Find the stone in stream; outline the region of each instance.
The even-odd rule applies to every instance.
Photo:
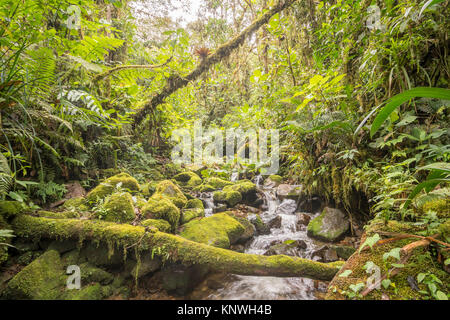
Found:
[[[288,240],[274,245],[272,245],[264,254],[264,255],[269,256],[274,255],[278,255],[283,254],[281,255],[297,256],[298,249],[299,250],[308,248],[307,247],[307,245],[305,241],[301,240]]]
[[[282,200],[286,199],[290,199],[298,201],[304,194],[302,185],[279,184],[276,190],[276,194],[279,199]]]
[[[308,225],[307,230],[307,234],[309,237],[328,242],[332,242],[337,240],[345,235],[349,228],[349,222],[345,214],[340,210],[335,208],[325,207],[321,214],[317,217],[311,220]]]
[[[312,217],[305,213],[296,213],[297,219],[297,223],[296,228],[297,226],[297,231],[303,230],[309,223]]]
[[[281,227],[282,219],[282,217],[281,216],[277,216],[271,220],[267,223],[268,228],[270,229],[274,228],[276,229]]]
[[[259,215],[255,214],[250,214],[252,215],[248,215],[247,219],[254,225],[256,229],[256,233],[259,235],[269,234],[270,233],[270,229],[263,221]]]

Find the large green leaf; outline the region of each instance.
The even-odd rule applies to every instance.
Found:
[[[371,127],[370,132],[371,138],[376,133],[384,122],[390,115],[397,108],[404,103],[414,98],[421,97],[432,98],[436,98],[446,100],[450,100],[450,89],[437,88],[427,87],[418,87],[411,89],[394,96],[388,100],[386,105],[383,107],[374,120]]]

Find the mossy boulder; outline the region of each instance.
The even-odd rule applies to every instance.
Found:
[[[221,203],[225,203],[229,206],[227,207],[232,207],[239,203],[241,200],[242,202],[242,196],[240,192],[233,190],[225,190],[221,191],[218,191],[214,192],[213,197],[214,201],[217,202]]]
[[[81,283],[83,287],[84,286],[91,283],[99,283],[103,285],[107,285],[111,283],[114,279],[114,275],[110,273],[87,262],[80,264],[81,279]]]
[[[130,222],[135,219],[135,214],[133,202],[131,194],[127,192],[122,192],[118,193],[115,193],[108,197],[103,206],[104,210],[98,211],[94,213],[97,218],[102,220],[121,223]]]
[[[89,209],[88,205],[87,204],[87,200],[83,197],[74,197],[76,198],[71,198],[66,200],[62,207],[65,209],[70,210],[79,211],[77,212],[84,211],[88,211]]]
[[[8,219],[17,215],[23,211],[25,210],[25,205],[17,201],[12,201],[0,200],[0,216],[2,216],[6,219]]]
[[[204,183],[200,185],[194,188],[193,187],[193,191],[202,192],[211,192],[216,190],[217,189],[208,184],[204,184]]]
[[[156,195],[162,195],[166,197],[175,204],[178,208],[182,208],[186,205],[187,201],[187,198],[179,188],[179,187],[175,185],[172,181],[168,180],[164,180],[160,182],[159,182],[156,187],[155,193],[152,197]]]
[[[194,187],[199,185],[202,184],[202,180],[196,173],[189,171],[185,171],[174,176],[174,178],[180,185],[188,187]]]
[[[82,287],[80,290],[75,289],[71,290],[67,290],[62,297],[62,299],[67,300],[101,300],[113,294],[113,290],[111,286],[103,286],[97,283]]]
[[[210,177],[206,180],[206,184],[213,187],[215,190],[224,188],[224,187],[229,185],[233,185],[235,183],[216,177]]]
[[[26,299],[49,300],[57,299],[65,283],[66,276],[58,251],[51,250],[46,252],[32,262],[24,268],[9,281],[6,289],[5,290],[5,295],[7,299]]]
[[[212,216],[198,220],[193,220],[184,225],[184,228],[180,235],[185,238],[194,241],[222,248],[229,248],[231,244],[235,243],[245,231],[245,227],[235,219],[226,213],[219,213]]]
[[[180,218],[180,211],[178,207],[167,197],[160,194],[155,194],[149,199],[147,203],[142,209],[142,215],[147,219],[162,219],[168,222],[171,226],[171,231],[175,232],[178,226]],[[183,203],[186,204],[187,200]]]
[[[321,214],[315,218],[310,221],[307,228],[307,233],[309,237],[317,239],[323,241],[332,242],[337,240],[343,236],[348,230],[350,225],[348,220],[345,215],[341,210],[329,207],[325,207]]]
[[[105,181],[101,183],[87,194],[87,199],[89,203],[96,203],[99,199],[103,199],[107,196],[111,194],[119,187],[128,191],[139,191],[140,187],[138,181],[127,173],[121,173],[114,176],[107,178]]]
[[[208,267],[200,265],[186,266],[175,264],[177,265],[170,265],[166,267],[161,271],[159,275],[162,281],[162,285],[164,289],[168,292],[172,294],[181,295],[186,295],[193,289],[202,281],[204,280],[207,275],[209,271]]]
[[[141,225],[145,227],[154,227],[158,229],[159,231],[164,232],[169,232],[171,231],[171,227],[170,223],[165,220],[161,219],[146,219],[141,222]]]
[[[239,192],[243,201],[249,204],[251,204],[257,199],[257,195],[256,193],[257,189],[255,184],[249,180],[242,180],[232,185],[225,186],[222,191],[225,192],[229,192],[233,191],[235,192]]]
[[[131,259],[128,260],[125,266],[125,272],[130,275],[134,279],[138,279],[158,270],[162,266],[162,262],[160,258],[156,257],[152,258],[151,255],[145,255],[139,258],[139,262],[135,260]]]
[[[255,226],[256,232],[257,234],[262,235],[270,233],[270,229],[268,225],[265,223],[264,222],[259,215],[255,214],[252,214],[247,217],[247,219]]]
[[[122,265],[124,262],[124,255],[122,249],[114,249],[112,246],[110,247],[102,243],[96,244],[92,242],[89,242],[82,248],[79,254],[79,261],[86,261],[95,266],[100,267],[116,267]]]
[[[283,178],[281,176],[277,175],[270,175],[264,182],[264,186],[269,187],[276,187],[282,183],[283,182]]]
[[[182,211],[181,220],[181,224],[183,224],[187,223],[193,219],[204,216],[204,209],[200,208],[190,208],[188,209],[183,209]]]
[[[243,217],[239,217],[232,214],[230,214],[231,216],[244,226],[245,229],[237,241],[237,243],[245,243],[252,238],[255,234],[256,233],[256,229],[254,225],[247,219]]]
[[[185,206],[186,210],[187,209],[193,208],[204,209],[204,207],[203,202],[199,199],[196,198],[188,200],[188,201]]]
[[[426,214],[429,210],[430,211],[436,212],[437,217],[445,219],[450,217],[450,199],[446,198],[442,198],[444,199],[437,199],[430,201],[426,202],[422,207],[422,212]]]

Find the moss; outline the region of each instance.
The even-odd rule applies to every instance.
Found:
[[[217,189],[212,186],[208,184],[202,184],[198,186],[194,188],[193,187],[193,191],[202,192],[211,192]]]
[[[270,228],[265,224],[259,215],[255,214],[248,216],[249,221],[254,225],[257,232],[257,233],[261,234],[265,234],[270,232]]]
[[[307,227],[307,232],[308,236],[324,241],[333,242],[340,238],[348,229],[349,225],[348,221],[343,222],[339,223],[334,222],[335,218],[335,215],[343,215],[340,211],[336,209],[326,207],[320,215],[310,221]]]
[[[444,223],[440,224],[439,228],[438,229],[440,233],[446,241],[450,241],[447,239],[450,239],[450,220],[446,220]]]
[[[231,244],[235,243],[245,231],[245,227],[226,213],[219,213],[212,216],[198,220],[193,220],[186,224],[184,230],[179,234],[184,238],[214,246],[224,248],[229,248]]]
[[[191,199],[186,203],[185,208],[188,209],[193,208],[204,209],[204,207],[203,202],[199,199],[193,198],[195,199]]]
[[[168,222],[171,226],[171,231],[174,232],[176,231],[180,218],[180,210],[168,198],[160,194],[155,194],[149,199],[147,203],[142,209],[142,214],[144,218],[151,219],[162,219]]]
[[[250,181],[248,180],[242,180],[237,183],[236,184],[227,186],[223,188],[223,191],[229,191],[234,190],[232,191],[237,191],[242,194],[243,197],[249,194],[257,192],[256,191],[256,185]]]
[[[176,205],[180,209],[184,207],[187,201],[186,197],[178,187],[172,181],[168,180],[164,180],[160,182],[159,182],[156,187],[155,194],[159,194],[165,196]]]
[[[86,199],[83,197],[76,197],[66,200],[62,207],[69,210],[84,211],[88,211],[89,209]]]
[[[68,300],[101,300],[109,296],[113,293],[111,286],[102,286],[96,282],[95,284],[89,285],[84,287],[79,290],[75,289],[71,290],[67,290],[61,299]]]
[[[107,179],[92,190],[87,194],[87,199],[89,203],[94,203],[100,199],[102,199],[111,194],[115,191],[117,187],[120,183],[120,188],[131,191],[139,191],[140,187],[136,179],[132,177],[126,173],[121,173]]]
[[[437,217],[445,219],[450,217],[450,199],[446,198],[447,199],[438,199],[426,202],[422,207],[422,212],[425,213],[429,211],[433,211],[436,212]]]
[[[9,281],[6,290],[6,295],[8,299],[41,299],[45,300],[50,299],[55,299],[60,295],[61,290],[65,283],[65,272],[63,269],[59,253],[53,250],[51,250],[46,252],[23,269]]]
[[[185,224],[192,220],[193,219],[204,216],[204,209],[198,208],[192,208],[190,209],[183,209],[182,211],[181,220],[181,224]]]
[[[239,217],[235,215],[231,212],[225,212],[235,219],[244,226],[245,230],[244,231],[237,241],[238,242],[244,243],[250,239],[255,235],[256,229],[254,225],[247,219],[242,217]]]
[[[281,176],[277,175],[271,175],[270,174],[269,179],[272,181],[278,184],[281,184],[283,182],[283,178]]]
[[[395,261],[390,259],[388,263],[383,259],[383,255],[393,249],[402,247],[417,240],[412,238],[390,242],[376,246],[371,249],[355,253],[348,259],[341,270],[334,278],[329,286],[326,299],[348,299],[344,291],[351,291],[349,288],[351,284],[355,284],[360,282],[365,283],[371,274],[366,272],[363,267],[369,260],[381,268],[382,275],[385,274],[385,270],[391,267],[390,263]],[[382,286],[379,290],[374,290],[363,298],[368,300],[377,299],[381,299],[382,294],[387,295],[390,300],[399,300],[424,299],[424,296],[412,289],[408,282],[408,277],[417,278],[418,273],[429,272],[436,275],[443,283],[450,283],[450,275],[440,268],[438,263],[434,259],[426,247],[420,247],[413,250],[412,255],[409,259],[396,275],[390,277],[390,279],[395,286],[395,288],[391,286],[386,289]],[[371,232],[380,231],[404,233],[413,233],[411,224],[397,221],[390,221],[385,225],[373,220],[370,224]],[[338,275],[346,270],[350,270],[353,272],[347,277],[339,277]],[[420,284],[418,289],[428,291],[424,284]],[[361,243],[370,234],[366,233],[362,239]]]
[[[229,185],[233,185],[233,182],[228,181],[217,177],[210,177],[206,180],[206,184],[214,188],[214,190],[221,189]]]
[[[0,265],[6,261],[7,261],[8,257],[8,246],[0,244]],[[5,229],[9,230],[11,228],[10,227],[6,222],[4,218],[0,215],[0,230]],[[10,238],[2,237],[0,237],[0,243],[10,243]]]
[[[104,270],[94,266],[87,262],[86,263],[80,264],[81,282],[83,286],[87,284],[94,283],[99,283],[103,285],[105,285],[109,284],[114,280],[114,276],[110,273]]]
[[[225,189],[222,191],[218,191],[214,192],[213,197],[214,201],[223,203],[227,203],[228,206],[231,207],[235,206],[237,204],[241,201],[242,201],[242,196],[240,192],[232,190],[225,190]]]
[[[202,184],[202,180],[196,173],[189,171],[185,171],[174,176],[174,179],[177,181],[182,185],[188,187],[194,187],[199,185]]]
[[[79,218],[81,214],[75,211],[69,211],[57,212],[41,210],[35,213],[37,216],[51,218],[59,219],[70,218]]]
[[[158,256],[168,258],[175,262],[179,262],[186,266],[194,264],[205,265],[217,272],[223,272],[246,275],[296,277],[304,277],[330,281],[342,265],[342,263],[322,263],[301,258],[282,256],[266,256],[240,253],[215,247],[185,239],[179,236],[161,232],[146,231],[144,227],[93,220],[61,219],[53,219],[34,217],[26,215],[20,215],[12,222],[15,233],[19,236],[25,238],[38,239],[42,237],[89,239],[104,243],[111,243],[121,247],[133,246],[142,253],[148,254],[155,249]]]
[[[107,221],[116,222],[130,222],[135,219],[135,215],[132,197],[128,192],[113,193],[106,201],[103,206],[104,210],[95,212],[95,216],[100,219]]]
[[[143,226],[146,227],[154,227],[158,229],[159,231],[164,232],[170,232],[171,230],[171,225],[166,220],[160,219],[147,219],[141,222],[142,227]]]
[[[21,203],[17,201],[12,201],[0,200],[0,216],[6,217],[4,218],[7,219],[17,215],[20,213],[25,210],[24,205]]]

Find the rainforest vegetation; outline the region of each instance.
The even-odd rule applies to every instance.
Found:
[[[0,299],[162,299],[183,298],[202,299],[234,297],[280,299],[448,299],[450,295],[450,115],[449,0],[328,0],[0,0]],[[192,135],[196,124],[223,132],[229,129],[278,130],[279,171],[265,176],[263,167],[238,156],[231,162],[185,164],[172,161],[175,133],[182,129]],[[249,286],[229,286],[248,281],[275,288],[282,281],[291,291],[272,296],[249,295]],[[76,265],[81,272],[81,288],[68,290],[66,267]],[[248,154],[250,140],[243,146]]]

